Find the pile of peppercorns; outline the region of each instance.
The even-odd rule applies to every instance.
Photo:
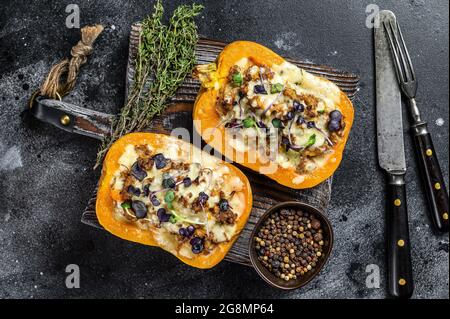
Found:
[[[261,227],[254,240],[258,258],[263,265],[277,277],[287,281],[295,279],[315,269],[322,255],[324,243],[321,223],[313,214],[294,209],[282,209],[268,217]]]

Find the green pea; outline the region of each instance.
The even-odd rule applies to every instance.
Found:
[[[238,86],[242,85],[243,79],[241,73],[237,72],[233,74],[232,79],[233,83],[237,86]]]
[[[165,193],[164,199],[166,203],[170,203],[174,200],[175,196],[175,194],[173,190],[170,190]]]
[[[283,89],[283,85],[280,83],[276,83],[271,85],[271,94],[278,93],[282,91]]]
[[[178,220],[177,215],[176,217],[173,213],[171,216],[170,214],[169,221],[170,223],[175,224]]]
[[[243,122],[243,126],[246,128],[250,128],[254,126],[255,124],[255,122],[253,118],[247,117],[249,118],[244,119]]]

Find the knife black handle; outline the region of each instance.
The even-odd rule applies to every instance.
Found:
[[[449,222],[448,218],[449,208],[449,199],[442,173],[432,141],[431,136],[426,127],[426,123],[421,123],[420,126],[413,127],[414,141],[419,163],[419,167],[426,192],[429,205],[430,214],[434,225],[437,230],[444,233],[449,232]]]
[[[390,295],[396,298],[408,298],[412,296],[414,289],[410,248],[409,226],[408,221],[406,194],[404,175],[400,175],[388,174],[388,185],[387,189],[388,193],[387,214],[387,232],[388,276],[388,285]]]

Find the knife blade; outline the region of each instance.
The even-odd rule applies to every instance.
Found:
[[[378,155],[379,163],[382,168],[388,172],[395,173],[406,173],[406,166],[404,146],[401,100],[401,94],[396,75],[394,66],[392,62],[390,50],[383,27],[375,28],[375,54],[376,76],[376,101],[377,131]],[[385,10],[380,12],[380,23],[387,19],[395,20],[394,14],[390,11]]]
[[[386,171],[387,179],[387,206],[386,216],[387,226],[387,257],[388,289],[391,296],[399,298],[410,298],[414,289],[411,260],[405,180],[406,164],[404,146],[402,113],[401,96],[386,34],[383,27],[374,28],[375,56],[376,80],[376,109],[378,158],[380,167]],[[390,11],[385,10],[379,12],[378,17],[380,25],[389,20],[396,26],[396,16]]]

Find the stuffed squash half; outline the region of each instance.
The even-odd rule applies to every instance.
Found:
[[[187,264],[199,268],[211,268],[223,259],[247,221],[252,205],[252,195],[249,183],[245,175],[235,167],[199,150],[190,144],[176,138],[161,134],[147,133],[132,133],[121,138],[112,145],[105,158],[97,196],[96,211],[100,224],[111,233],[124,239],[148,245],[158,246],[174,255]]]
[[[281,184],[295,189],[310,188],[320,183],[332,175],[339,165],[354,117],[353,107],[347,96],[334,84],[326,79],[315,76],[286,61],[274,52],[256,43],[244,41],[237,41],[226,46],[214,63],[197,66],[193,73],[203,84],[194,106],[194,126],[205,141],[228,158],[258,172],[266,175]]]

